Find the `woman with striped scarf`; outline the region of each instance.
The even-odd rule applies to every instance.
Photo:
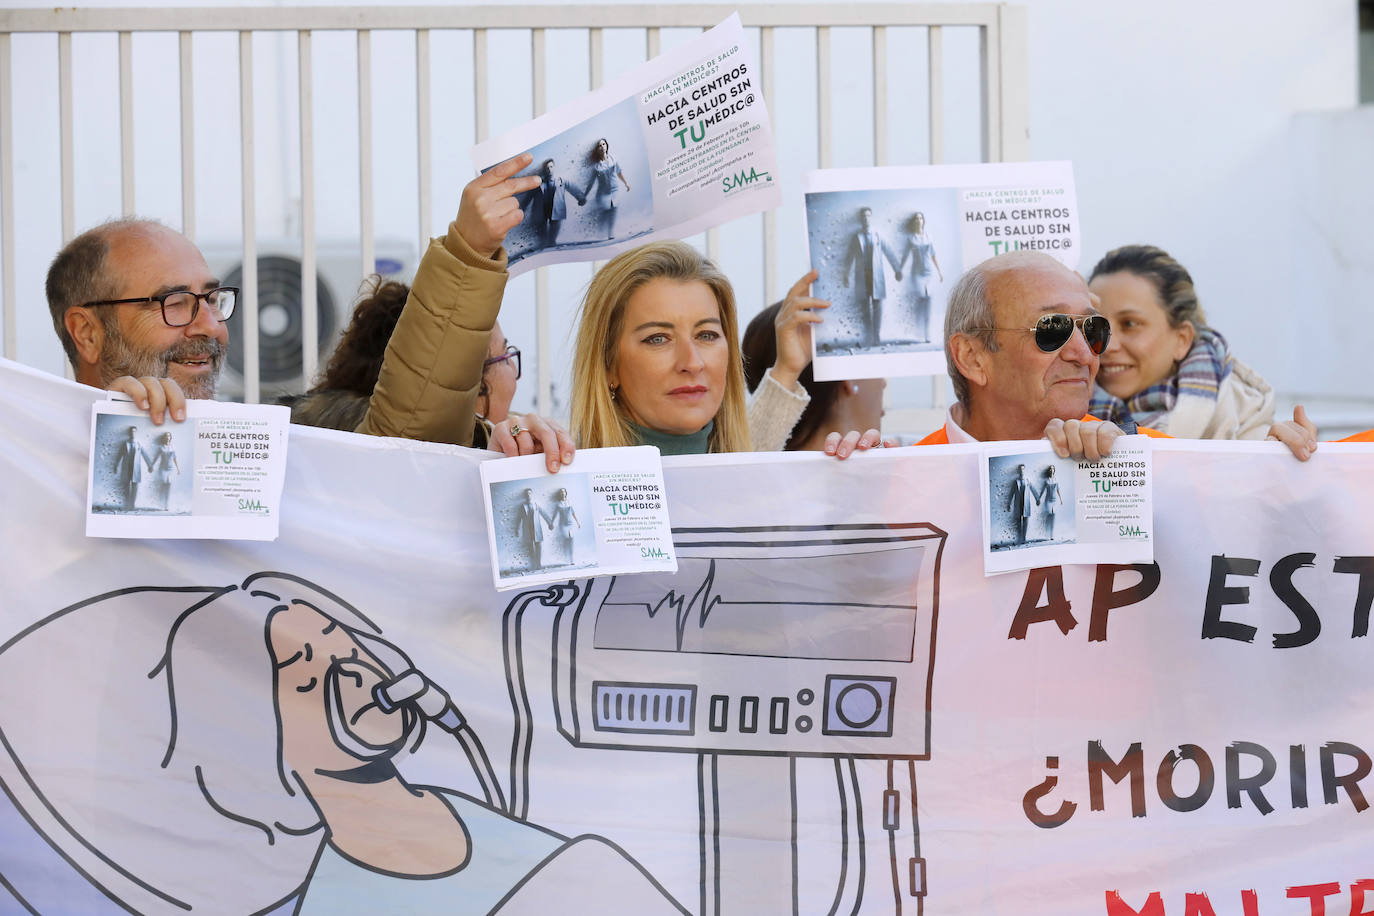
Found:
[[[1274,391],[1259,375],[1232,356],[1222,335],[1208,326],[1188,272],[1163,250],[1153,246],[1133,245],[1118,248],[1105,255],[1092,270],[1088,288],[1100,299],[1099,308],[1111,321],[1113,335],[1101,361],[1090,414],[1126,427],[1128,420],[1182,438],[1215,439],[1265,439],[1273,421]]]

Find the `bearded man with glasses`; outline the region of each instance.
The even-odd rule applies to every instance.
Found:
[[[197,247],[179,233],[154,221],[123,219],[105,223],[78,236],[59,253],[48,272],[46,290],[54,326],[79,383],[125,392],[159,424],[169,409],[175,419],[184,417],[184,397],[212,399],[228,343],[227,322],[238,300],[238,290],[220,286]]]
[[[532,159],[523,153],[475,177],[464,189],[457,216],[444,236],[432,241],[422,258],[411,293],[369,392],[356,432],[467,445],[472,444],[474,407],[483,394],[482,411],[506,418],[495,426],[494,445],[512,455],[545,451],[550,472],[573,458],[575,444],[557,424],[532,414],[506,416],[519,370],[519,352],[506,345],[495,324],[507,278],[504,236],[523,219],[515,196],[539,185],[536,176],[515,177]],[[169,413],[176,422],[185,419],[185,397],[212,399],[228,341],[227,321],[235,310],[240,290],[219,285],[196,246],[177,232],[152,220],[124,219],[107,222],[80,235],[60,251],[49,270],[46,291],[53,323],[79,383],[124,392],[159,425]],[[493,335],[501,340],[502,353],[486,352]],[[488,386],[488,373],[502,384]]]

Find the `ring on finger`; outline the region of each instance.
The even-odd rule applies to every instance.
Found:
[[[521,427],[518,421],[513,418],[510,422],[510,433],[513,438],[517,438],[521,433],[527,431],[522,427]]]

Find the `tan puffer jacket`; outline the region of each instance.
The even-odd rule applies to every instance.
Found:
[[[383,365],[366,414],[355,430],[360,433],[463,445],[473,442],[476,400],[491,332],[499,311],[507,279],[505,250],[499,250],[493,258],[483,258],[464,241],[452,223],[445,237],[431,242],[420,263],[400,319],[386,349]]]

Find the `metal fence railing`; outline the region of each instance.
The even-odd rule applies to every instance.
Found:
[[[401,145],[414,148],[415,235],[418,252],[452,214],[434,206],[436,128],[470,107],[472,139],[489,137],[501,95],[529,85],[528,113],[535,116],[547,109],[551,87],[565,79],[569,37],[586,63],[585,85],[599,86],[607,66],[607,38],[642,32],[642,55],[653,56],[668,37],[714,25],[736,9],[758,48],[764,94],[778,132],[807,113],[776,105],[780,96],[814,72],[812,121],[799,134],[814,132],[815,148],[801,156],[808,166],[941,162],[947,143],[949,80],[973,86],[978,114],[977,157],[990,161],[1025,159],[1028,149],[1027,34],[1024,8],[994,3],[931,4],[831,3],[827,4],[491,6],[105,9],[61,8],[0,10],[0,300],[3,304],[3,353],[13,359],[21,350],[16,258],[26,217],[16,212],[15,45],[33,35],[56,36],[55,72],[23,72],[24,92],[50,92],[57,115],[57,198],[62,242],[75,235],[80,166],[73,150],[81,106],[77,77],[93,65],[72,50],[89,33],[117,34],[117,67],[103,79],[118,86],[118,137],[107,154],[119,157],[119,202],[124,215],[136,212],[136,166],[147,145],[136,148],[135,66],[146,34],[176,35],[176,107],[162,116],[178,122],[179,214],[156,214],[195,237],[206,142],[197,131],[197,93],[209,79],[237,80],[238,170],[243,300],[234,333],[242,336],[242,396],[250,402],[261,398],[260,330],[259,247],[259,164],[255,80],[264,64],[255,34],[283,34],[282,49],[294,43],[295,123],[290,126],[300,218],[294,229],[302,278],[316,276],[319,251],[317,208],[327,190],[319,185],[319,162],[338,148],[322,149],[315,122],[324,95],[356,91],[333,80],[319,84],[315,54],[321,36],[352,33],[356,58],[357,206],[356,257],[359,277],[377,262],[375,178],[393,143],[378,143],[375,92],[379,82],[398,79],[390,62],[380,74],[374,65],[374,38],[391,32],[413,37],[405,72],[413,66],[414,136]],[[539,270],[532,283],[537,409],[553,413],[560,356],[555,347],[549,270]],[[754,242],[761,288],[740,298],[766,304],[790,284],[780,268],[778,215],[761,216]],[[319,364],[320,315],[315,283],[300,282],[299,378],[309,380]],[[432,48],[456,35],[471,58],[470,85],[442,84],[438,108],[432,74],[441,63]],[[237,36],[237,68],[223,64],[208,74],[194,67],[203,42]],[[894,108],[904,120],[917,110],[925,113],[926,150],[907,143],[894,155]],[[837,142],[850,143],[854,118],[871,127],[870,161],[835,162]],[[968,72],[952,76],[946,37],[976,34]],[[522,46],[528,36],[528,70],[490,52],[493,40],[508,45],[513,34]],[[851,101],[835,102],[851,78],[860,80],[870,111],[858,116]],[[894,85],[891,74],[913,56],[924,57],[925,73]],[[809,35],[810,60],[797,60],[798,34]],[[705,237],[708,254],[721,254],[720,229]],[[27,254],[28,259],[50,259],[53,249]],[[785,38],[789,51],[781,61],[778,46]]]

